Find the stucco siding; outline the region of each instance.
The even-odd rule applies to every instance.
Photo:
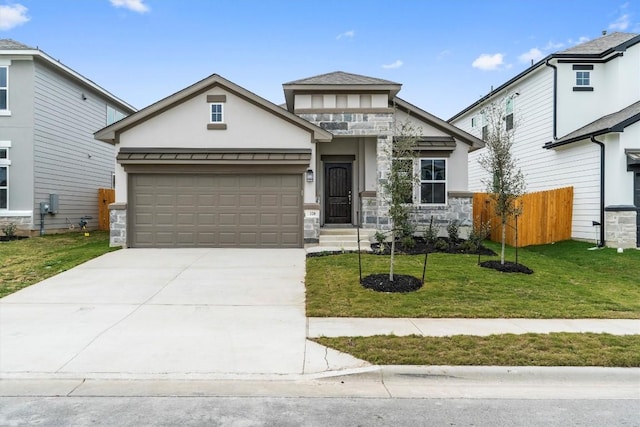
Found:
[[[93,216],[90,225],[96,225],[98,213],[97,188],[111,188],[115,151],[114,146],[93,139],[93,133],[106,125],[106,111],[107,101],[88,89],[65,78],[38,61],[35,68],[34,89],[34,175],[35,199],[32,207],[38,214],[40,201],[49,201],[49,194],[54,193],[59,195],[59,214],[45,216],[45,229],[62,229],[68,227],[67,220],[77,223],[80,217],[86,215]]]

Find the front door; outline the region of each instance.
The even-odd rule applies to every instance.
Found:
[[[330,224],[350,224],[352,221],[352,163],[325,163],[324,170],[324,185],[325,223]]]
[[[636,215],[637,227],[637,247],[640,247],[640,171],[636,170],[635,172],[634,189],[634,204],[636,207],[637,217]]]

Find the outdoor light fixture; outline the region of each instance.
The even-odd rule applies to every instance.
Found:
[[[312,169],[308,169],[306,172],[306,181],[309,182],[313,182],[314,180],[314,173]]]

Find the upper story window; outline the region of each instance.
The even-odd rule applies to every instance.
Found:
[[[477,116],[473,116],[471,119],[471,128],[476,128],[478,125],[477,120],[478,122]]]
[[[593,65],[579,64],[574,64],[572,68],[575,72],[575,86],[573,87],[573,91],[593,91],[592,82],[592,71],[594,67]]]
[[[11,163],[9,159],[9,152],[10,142],[6,141],[0,141],[0,209],[8,209],[8,200],[9,166]]]
[[[508,131],[513,129],[514,125],[514,99],[513,97],[509,97],[506,101],[505,106],[505,122],[506,130]]]
[[[8,67],[4,66],[0,66],[0,111],[4,111],[8,110]]]
[[[221,103],[212,103],[211,106],[211,114],[210,123],[224,123],[223,104]]]
[[[226,102],[226,95],[222,94],[217,95],[215,94],[211,94],[206,96],[206,100],[209,106],[209,113],[207,128],[209,130],[223,130],[227,129],[227,125],[225,121],[224,107]]]
[[[446,159],[436,159],[420,158],[420,180],[418,200],[420,204],[446,204]]]
[[[107,104],[106,111],[106,124],[107,126],[118,121],[122,119],[127,116],[125,114],[108,105]]]

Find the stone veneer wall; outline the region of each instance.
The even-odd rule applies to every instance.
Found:
[[[450,194],[448,198],[448,204],[445,206],[436,206],[432,207],[424,206],[419,206],[414,209],[411,214],[411,220],[416,226],[416,232],[423,232],[429,225],[433,216],[433,224],[439,228],[440,235],[446,236],[446,227],[453,221],[457,221],[460,226],[459,230],[461,238],[466,238],[472,226],[473,208],[473,199],[472,195],[459,194],[455,195]]]
[[[17,228],[16,229],[16,235],[30,235],[30,230],[32,223],[32,216],[4,216],[0,218],[0,228],[4,227],[9,224],[15,224]]]
[[[110,231],[110,246],[115,247],[119,246],[126,247],[127,243],[127,203],[113,203],[109,205]]]
[[[319,243],[320,227],[320,205],[304,205],[304,243]]]
[[[605,246],[621,248],[633,248],[637,247],[637,209],[633,206],[613,206],[605,208]]]

